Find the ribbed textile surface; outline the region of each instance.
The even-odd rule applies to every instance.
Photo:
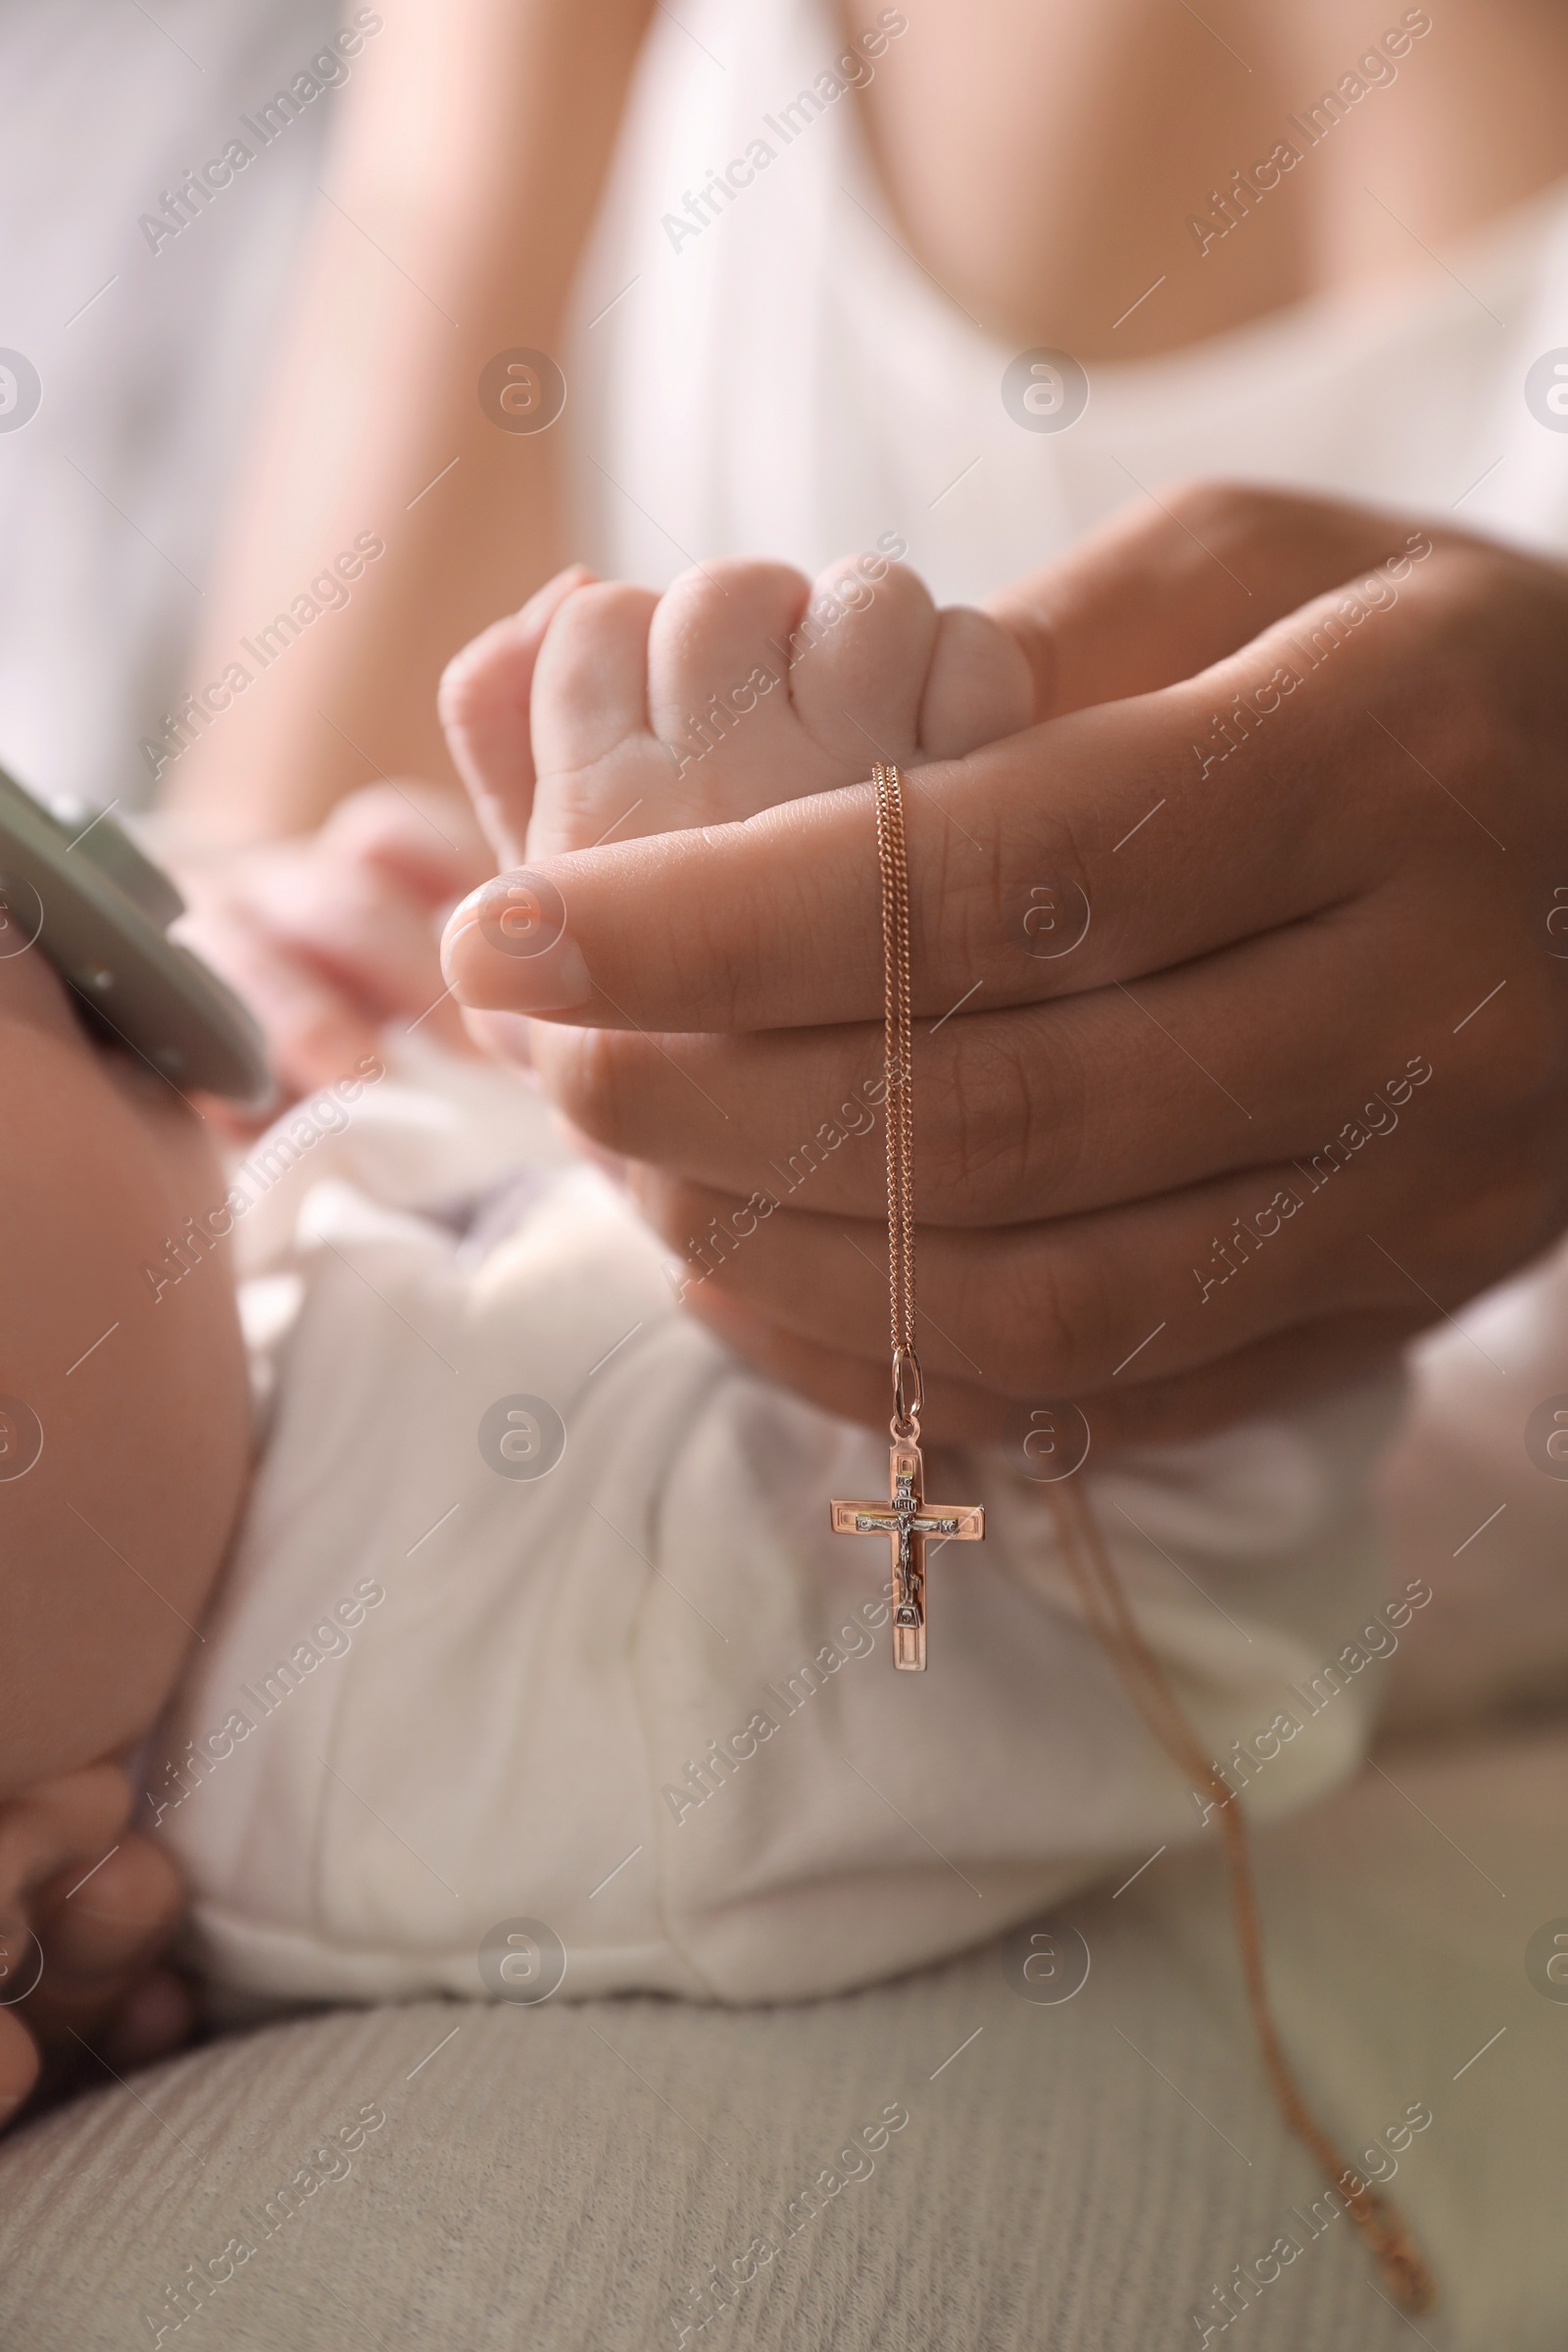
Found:
[[[0,2150],[0,2341],[35,2352],[88,2352],[199,2341],[211,2352],[337,2352],[402,2345],[481,2352],[641,2352],[720,2343],[730,2352],[1155,2352],[1207,2340],[1267,2352],[1402,2352],[1420,2339],[1378,2294],[1363,2251],[1276,2120],[1246,2031],[1218,1877],[1206,1857],[1163,1857],[1125,1890],[1073,1904],[1049,1924],[1035,1989],[1082,1988],[1050,2004],[1021,1996],[1021,1944],[1006,1938],[940,1970],[813,2006],[730,2011],[643,1998],[563,2007],[428,2003],[303,2018],[222,2039],[46,2116]],[[1431,2111],[1394,2180],[1445,2287],[1421,2336],[1441,2352],[1559,2352],[1568,2260],[1553,2215],[1568,2153],[1561,2072],[1568,2012],[1533,1986],[1523,1963],[1531,1934],[1568,1904],[1560,1870],[1568,1736],[1556,1731],[1429,1757],[1395,1753],[1336,1804],[1269,1836],[1260,1871],[1281,2021],[1323,2116],[1354,2158],[1412,2104]],[[1301,2250],[1259,2284],[1259,2260],[1284,2235]]]

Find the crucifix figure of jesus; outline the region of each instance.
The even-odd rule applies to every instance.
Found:
[[[925,1545],[928,1539],[974,1543],[984,1539],[983,1507],[924,1503],[922,1459],[917,1444],[896,1438],[890,1449],[889,1500],[834,1499],[830,1505],[833,1532],[848,1534],[881,1534],[889,1537],[892,1553],[894,1664],[903,1671],[926,1670]]]

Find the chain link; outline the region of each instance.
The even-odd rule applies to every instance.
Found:
[[[912,1033],[908,881],[901,773],[897,765],[879,763],[871,769],[875,794],[884,958],[887,1201],[888,1207],[890,1318],[895,1412],[891,1427],[896,1438],[916,1438],[924,1391],[915,1345],[915,1259]]]

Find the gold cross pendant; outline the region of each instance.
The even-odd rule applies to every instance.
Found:
[[[895,1440],[890,1449],[889,1502],[834,1499],[830,1507],[834,1533],[887,1535],[892,1549],[894,1664],[904,1671],[926,1671],[925,1543],[930,1539],[977,1543],[984,1538],[984,1508],[924,1503],[922,1456],[913,1440]]]

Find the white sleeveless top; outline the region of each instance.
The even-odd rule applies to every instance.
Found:
[[[824,0],[695,0],[657,17],[591,256],[567,364],[583,551],[605,570],[662,585],[695,559],[764,552],[814,570],[896,530],[940,601],[971,601],[1060,551],[1117,507],[1184,475],[1243,477],[1419,510],[1552,547],[1568,547],[1568,432],[1546,428],[1525,407],[1524,375],[1534,358],[1568,341],[1568,191],[1557,188],[1440,260],[1412,244],[1409,279],[1353,296],[1317,299],[1172,357],[1088,368],[1088,408],[1064,430],[1026,429],[1003,402],[1004,374],[1018,355],[990,336],[907,253],[875,177],[852,92],[828,97],[845,45]]]

